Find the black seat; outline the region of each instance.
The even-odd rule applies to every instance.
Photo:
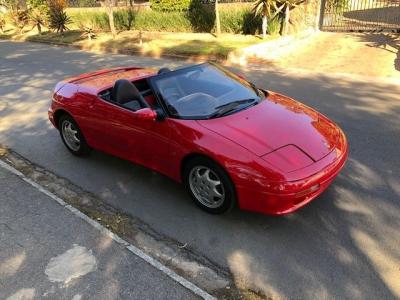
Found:
[[[172,71],[168,68],[161,68],[160,70],[159,68],[158,75],[170,72]]]
[[[124,79],[118,79],[115,83],[111,93],[111,97],[113,101],[125,107],[129,108],[133,110],[138,110],[142,108],[147,107],[146,103],[142,96],[134,84],[128,80]]]

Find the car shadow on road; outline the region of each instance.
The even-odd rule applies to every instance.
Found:
[[[12,147],[22,155],[104,199],[108,203],[143,221],[157,231],[187,245],[192,250],[205,256],[231,273],[238,285],[262,291],[267,295],[288,298],[397,298],[400,292],[396,284],[400,255],[398,248],[400,221],[400,161],[396,159],[400,145],[400,88],[389,83],[360,81],[314,74],[297,74],[256,66],[244,70],[247,77],[261,87],[287,94],[319,110],[340,125],[347,135],[350,145],[350,156],[346,167],[329,189],[311,204],[294,214],[282,217],[273,217],[236,210],[230,214],[219,216],[208,215],[195,207],[180,185],[160,175],[146,169],[96,151],[86,159],[72,157],[61,143],[57,133],[46,120],[51,91],[55,83],[64,77],[102,67],[132,64],[176,67],[180,62],[123,56],[98,55],[74,50],[33,44],[29,50],[19,47],[1,48],[0,82],[2,102],[7,104],[0,111],[0,141]],[[51,65],[45,61],[58,61]],[[2,64],[7,59],[12,63]]]

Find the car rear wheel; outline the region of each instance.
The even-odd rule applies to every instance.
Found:
[[[211,160],[201,157],[197,157],[192,159],[185,165],[183,173],[184,181],[186,188],[193,199],[198,206],[209,213],[220,214],[225,212],[231,209],[236,201],[235,190],[234,185],[225,171],[217,164]]]
[[[62,141],[67,148],[71,153],[75,155],[80,156],[88,154],[91,150],[86,141],[81,131],[76,123],[71,116],[65,114],[60,118],[59,123],[59,129]]]

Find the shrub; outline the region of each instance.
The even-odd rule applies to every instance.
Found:
[[[47,12],[44,11],[38,8],[33,8],[29,10],[29,12],[28,16],[30,21],[33,25],[37,27],[39,34],[43,33],[42,32],[42,26],[45,26],[47,19]]]
[[[4,33],[4,28],[6,24],[5,18],[4,17],[2,13],[0,13],[0,33]]]
[[[153,31],[188,32],[192,31],[191,23],[186,17],[185,13],[181,12],[161,12],[146,10],[147,11],[142,11],[136,14],[133,25],[133,28],[137,30],[149,31]],[[116,14],[121,13],[125,14],[125,20],[126,18],[126,11],[118,11]],[[117,27],[121,28],[124,24],[118,23]]]
[[[152,9],[160,11],[184,11],[188,10],[193,0],[150,0],[151,6]]]
[[[68,12],[71,17],[72,22],[77,25],[82,24],[88,23],[92,24],[94,30],[98,30],[109,31],[110,29],[108,18],[108,16],[106,12],[102,10],[86,10],[82,9],[82,10]]]
[[[9,16],[11,23],[14,27],[18,28],[20,34],[22,35],[23,31],[23,30],[28,23],[29,20],[28,15],[28,11],[26,10],[14,10],[16,11],[11,11],[9,14]]]
[[[95,32],[93,24],[92,24],[89,22],[84,22],[86,23],[81,23],[77,24],[79,28],[88,39],[90,42],[95,36]]]
[[[128,30],[133,29],[147,31],[193,32],[211,32],[214,27],[215,17],[212,5],[206,5],[198,9],[191,9],[187,11],[165,11],[143,10],[139,11],[131,9],[119,9],[114,11],[114,17],[115,25],[118,30]],[[253,15],[251,11],[251,6],[243,6],[233,7],[227,6],[220,10],[221,26],[222,32],[228,33],[245,34],[254,34],[261,31],[261,20]],[[108,16],[104,10],[82,9],[78,10],[72,9],[67,11],[75,24],[90,22],[95,30],[109,31]],[[269,23],[269,27],[270,33],[276,33],[279,29],[279,23],[277,18]]]
[[[204,5],[197,1],[193,1],[190,6],[189,11],[186,12],[188,18],[192,26],[194,32],[211,32],[214,26],[216,16],[215,15],[214,5]]]
[[[129,9],[117,11],[114,14],[114,20],[118,29],[125,30],[131,30],[135,22],[136,17],[138,12],[133,9],[129,8]]]
[[[71,7],[94,7],[98,6],[98,1],[96,0],[68,0],[68,6]]]
[[[49,2],[49,27],[52,29],[62,33],[66,30],[68,30],[67,25],[71,23],[71,20],[64,10],[66,3],[64,0],[52,0],[50,1]]]
[[[48,7],[48,1],[46,0],[27,0],[26,3],[29,9],[30,8],[44,8],[44,9]]]

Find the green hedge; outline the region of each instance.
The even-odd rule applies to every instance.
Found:
[[[184,11],[188,10],[191,5],[193,1],[194,0],[150,0],[151,6],[152,9],[160,11]]]
[[[186,18],[184,13],[178,12],[158,12],[149,10],[131,14],[129,10],[120,10],[115,13],[115,24],[118,29],[127,30],[133,29],[137,30],[150,31],[159,31],[182,32],[190,32],[192,28],[190,21]],[[128,20],[132,20],[131,22]]]
[[[79,24],[87,25],[91,25],[95,30],[104,31],[109,31],[110,29],[109,25],[108,16],[105,11],[100,10],[96,10],[81,9],[81,10],[67,11],[67,13],[71,18],[73,23],[79,26]]]
[[[176,11],[163,11],[145,10],[138,12],[127,9],[121,9],[114,12],[115,23],[118,30],[129,30],[133,29],[147,31],[193,32],[209,32],[213,31],[215,18],[213,10],[208,7],[204,7],[204,9],[199,9],[182,12]],[[255,17],[251,11],[251,7],[241,7],[239,8],[225,9],[220,11],[221,25],[221,30],[226,33],[247,34],[253,34],[260,33],[261,27],[261,18]],[[67,11],[75,24],[91,24],[95,30],[100,30],[109,31],[108,17],[105,11],[99,10],[81,10]],[[269,22],[270,33],[277,33],[279,29],[278,19]]]
[[[99,6],[97,0],[68,0],[67,3],[68,3],[68,7],[94,7]]]

